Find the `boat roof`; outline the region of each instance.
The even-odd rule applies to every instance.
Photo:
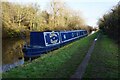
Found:
[[[48,30],[44,31],[30,31],[33,32],[69,32],[74,31],[72,32],[81,31],[87,31],[85,30],[57,30],[53,31],[51,30]]]

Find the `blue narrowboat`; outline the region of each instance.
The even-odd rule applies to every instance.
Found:
[[[74,30],[72,31],[55,31],[39,32],[30,32],[30,44],[29,46],[27,45],[24,46],[22,50],[23,50],[25,58],[26,57],[34,57],[39,56],[44,53],[51,50],[58,48],[67,44],[73,41],[83,37],[87,36],[88,34],[86,30]]]

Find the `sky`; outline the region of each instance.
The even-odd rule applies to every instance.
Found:
[[[100,18],[105,14],[109,12],[112,7],[113,9],[113,5],[114,6],[120,1],[118,0],[61,0],[64,1],[67,5],[67,6],[74,10],[77,10],[81,12],[82,14],[83,19],[85,19],[87,25],[89,25],[95,27],[97,26],[97,22],[99,19]],[[42,10],[46,9],[46,7],[51,0],[1,0],[4,1],[14,2],[22,4],[34,3],[38,3],[36,4],[40,5],[40,7]]]

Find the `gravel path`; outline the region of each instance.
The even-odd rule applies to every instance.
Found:
[[[85,57],[82,62],[79,66],[75,73],[75,74],[72,75],[71,79],[72,80],[72,79],[75,80],[75,78],[80,80],[82,77],[86,69],[88,63],[90,59],[91,53],[92,53],[96,42],[99,36],[98,34],[98,37],[95,39],[94,40],[91,47],[89,49]]]

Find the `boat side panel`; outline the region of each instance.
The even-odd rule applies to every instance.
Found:
[[[43,32],[31,32],[30,35],[30,46],[45,46],[45,44]]]
[[[45,46],[52,46],[60,44],[60,36],[59,32],[44,32],[44,33]]]

